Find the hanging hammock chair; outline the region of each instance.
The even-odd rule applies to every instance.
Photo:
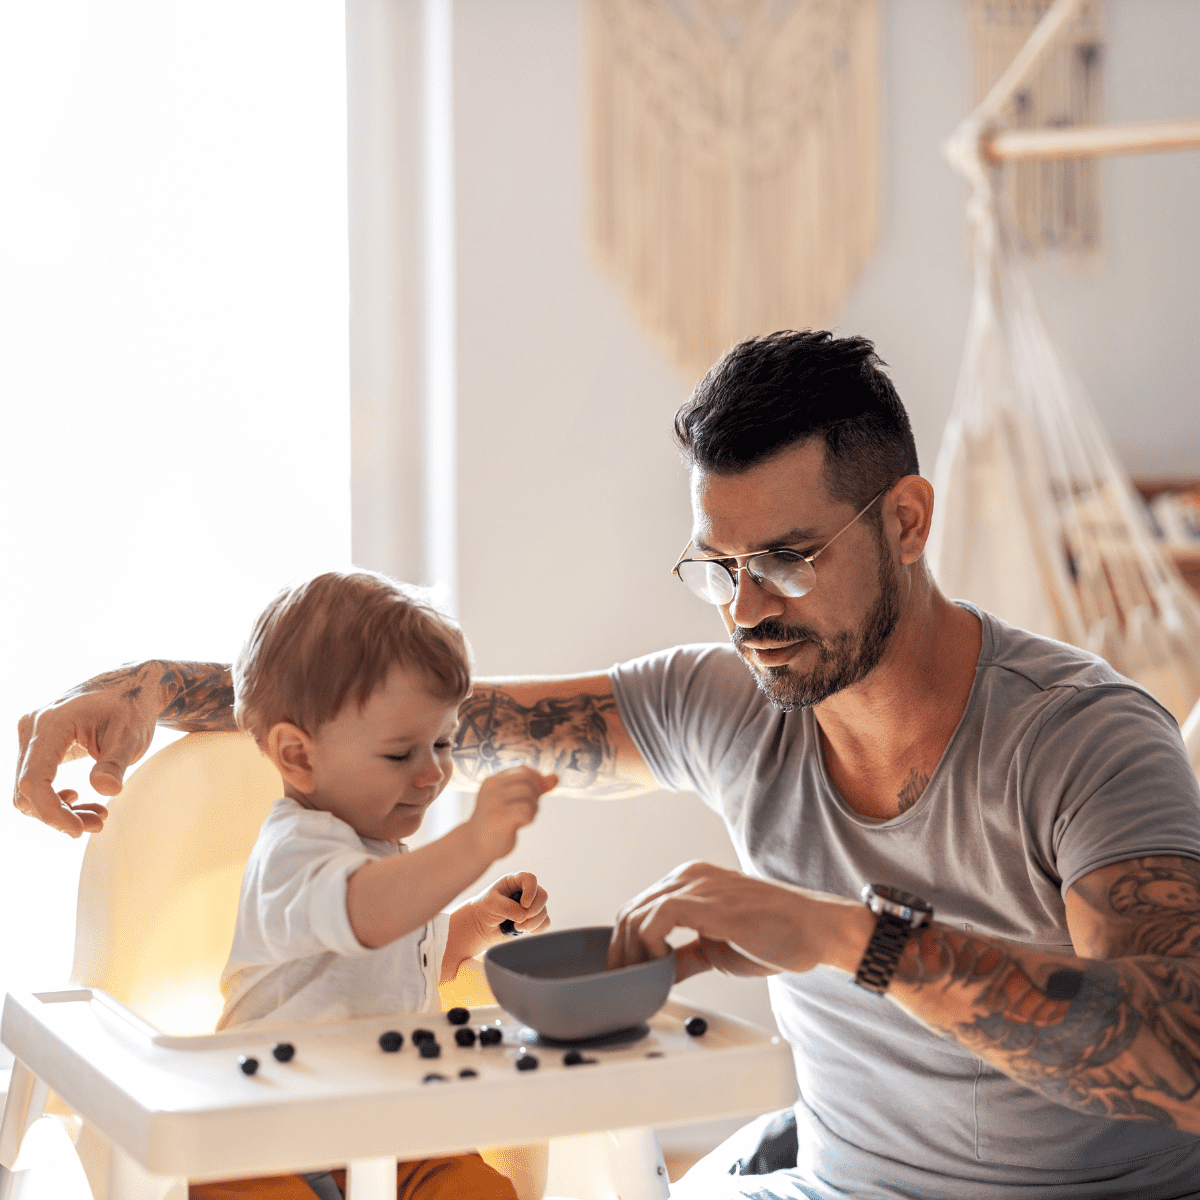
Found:
[[[974,296],[963,367],[934,473],[939,500],[928,550],[930,566],[946,594],[971,600],[1012,623],[1101,654],[1117,670],[1151,691],[1183,724],[1195,766],[1200,763],[1200,602],[1152,536],[1141,504],[1077,378],[1050,339],[1016,252],[1014,234],[1001,209],[1001,136],[1031,138],[1034,133],[995,135],[995,124],[1006,104],[1077,7],[1079,0],[1057,0],[998,84],[946,145],[947,156],[971,183],[969,213],[975,260]],[[1050,133],[1045,154],[1078,153],[1114,152],[1077,149],[1089,133],[1113,144],[1112,128]],[[1200,122],[1180,122],[1184,141],[1154,145],[1197,145]],[[1149,136],[1124,150],[1151,147]]]

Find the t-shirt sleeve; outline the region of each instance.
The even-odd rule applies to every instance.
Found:
[[[253,851],[243,879],[235,950],[240,961],[261,964],[285,962],[329,952],[347,956],[361,956],[373,952],[357,940],[350,923],[346,906],[347,881],[352,874],[372,859],[348,825],[343,836],[338,822],[323,813],[305,814],[279,821],[269,819]]]
[[[719,776],[728,777],[755,739],[743,736],[761,716],[763,703],[752,677],[731,646],[720,644],[702,644],[677,647],[613,666],[608,673],[621,719],[657,783],[667,791],[692,790],[713,804]]]
[[[1153,855],[1177,855],[1200,860],[1200,786],[1189,762],[1175,720],[1149,696],[1132,685],[1084,688],[1056,708],[1039,731],[1029,759],[1027,796],[1057,795],[1047,839],[1054,857],[1053,869],[1060,878],[1062,895],[1087,872],[1132,858]]]

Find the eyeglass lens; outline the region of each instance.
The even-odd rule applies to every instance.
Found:
[[[757,584],[772,594],[786,598],[797,598],[807,594],[815,584],[815,570],[809,562],[795,554],[783,552],[766,552],[748,559],[746,569]],[[698,597],[714,605],[724,605],[732,600],[736,591],[735,578],[728,568],[716,561],[686,560],[679,564],[677,569],[682,582]]]

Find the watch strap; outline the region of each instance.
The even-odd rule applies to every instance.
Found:
[[[908,940],[918,931],[910,922],[887,911],[878,913],[876,924],[854,977],[855,984],[878,995],[886,992]]]

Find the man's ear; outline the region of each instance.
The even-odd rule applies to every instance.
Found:
[[[269,730],[266,741],[266,752],[279,771],[285,783],[306,796],[315,790],[314,774],[312,764],[312,738],[301,728],[289,722],[279,722]]]
[[[899,526],[898,549],[901,563],[907,565],[916,562],[923,552],[930,532],[934,500],[933,488],[928,480],[918,475],[910,475],[902,478],[891,490],[890,496]]]

